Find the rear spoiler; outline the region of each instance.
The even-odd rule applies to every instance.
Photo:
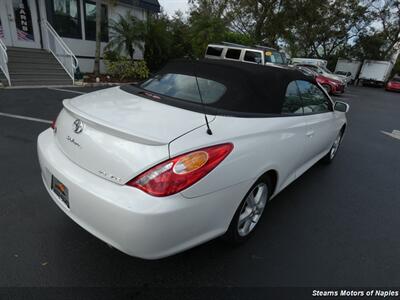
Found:
[[[150,136],[143,133],[139,133],[134,135],[127,131],[122,128],[118,128],[111,124],[103,120],[90,115],[80,110],[76,107],[71,104],[71,99],[67,99],[63,101],[63,105],[66,110],[77,119],[79,118],[88,124],[91,124],[101,128],[104,132],[108,132],[114,135],[137,143],[154,146],[161,146],[169,144],[170,141],[160,141],[155,138]]]

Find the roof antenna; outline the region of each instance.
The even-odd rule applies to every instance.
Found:
[[[202,96],[199,84],[196,72],[195,73],[196,84],[197,86],[200,98],[201,103],[203,108],[203,111],[206,123],[207,129],[207,134],[211,135],[213,134],[210,128],[209,123],[206,112],[206,109]]]

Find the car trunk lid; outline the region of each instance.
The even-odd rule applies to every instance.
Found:
[[[150,167],[168,158],[169,154],[168,144],[173,140],[196,128],[204,125],[204,115],[199,113],[167,105],[127,93],[118,88],[111,88],[63,101],[64,108],[57,119],[56,128],[56,138],[59,146],[68,158],[81,167],[95,174],[118,184],[123,184]]]

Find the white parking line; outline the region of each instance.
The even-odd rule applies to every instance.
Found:
[[[53,122],[51,121],[38,118],[27,117],[25,116],[11,114],[5,113],[0,112],[0,116],[7,117],[11,118],[20,119],[31,121],[43,123],[50,124]]]
[[[392,133],[387,132],[382,130],[381,133],[382,133],[393,138],[400,140],[400,131],[398,130],[393,130]]]
[[[86,92],[82,92],[78,91],[70,90],[58,88],[47,88],[50,90],[60,91],[73,93],[80,94],[86,94]]]

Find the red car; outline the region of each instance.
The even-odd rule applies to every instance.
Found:
[[[344,91],[345,87],[343,83],[337,80],[332,79],[321,75],[317,75],[319,76],[316,76],[316,81],[322,85],[329,94],[339,94],[344,93]]]
[[[393,77],[392,79],[388,81],[385,87],[386,90],[389,91],[395,91],[400,92],[400,77]]]
[[[307,75],[312,76],[315,78],[318,83],[320,83],[329,94],[339,94],[344,93],[345,87],[345,86],[341,81],[326,77],[320,74],[309,68],[302,66],[298,66],[297,68]]]

